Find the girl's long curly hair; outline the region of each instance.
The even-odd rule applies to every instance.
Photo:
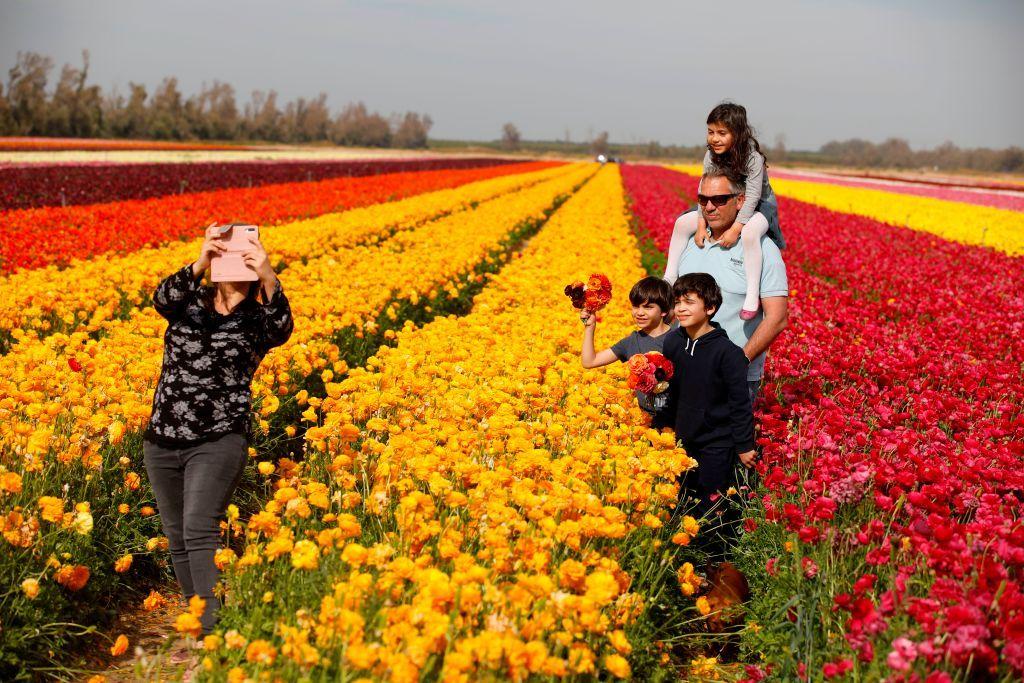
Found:
[[[746,109],[741,105],[730,102],[724,102],[714,107],[707,118],[707,125],[716,124],[724,125],[733,135],[733,146],[721,155],[711,152],[711,161],[732,180],[745,180],[747,173],[747,160],[751,152],[756,152],[763,157],[767,167],[767,157],[762,151],[747,118]]]

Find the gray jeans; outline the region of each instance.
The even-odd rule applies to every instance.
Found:
[[[220,605],[213,591],[220,576],[214,562],[214,554],[220,546],[220,522],[243,472],[247,457],[247,440],[242,434],[229,434],[198,445],[180,449],[168,448],[146,441],[143,445],[145,466],[155,495],[164,533],[168,539],[173,568],[186,601],[195,594],[206,601],[206,608],[201,619],[204,635],[212,631]]]

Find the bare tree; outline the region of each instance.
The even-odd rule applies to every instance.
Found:
[[[243,128],[247,137],[262,140],[278,140],[282,139],[280,123],[281,113],[277,106],[277,94],[275,90],[265,91],[256,90],[252,93],[250,101],[245,107]]]
[[[177,85],[177,78],[169,77],[164,79],[153,94],[149,107],[150,111],[150,124],[149,135],[158,139],[185,139],[191,137],[192,133],[189,123],[185,104]]]
[[[146,102],[148,96],[145,85],[129,82],[130,94],[127,101],[116,90],[106,97],[103,104],[104,114],[104,120],[107,127],[106,132],[116,137],[129,138],[138,138],[150,136],[150,112]]]
[[[393,139],[393,146],[404,148],[426,148],[429,130],[432,126],[433,122],[430,116],[407,111],[403,117],[395,117],[396,124]]]
[[[593,154],[600,155],[607,155],[609,151],[609,142],[608,144],[609,134],[607,131],[603,131],[591,140],[591,150]]]
[[[505,149],[513,151],[518,150],[520,146],[521,138],[520,132],[516,126],[510,122],[505,124],[504,125],[502,131],[502,145]]]
[[[774,143],[772,150],[772,155],[775,160],[784,161],[787,155],[786,140],[786,134],[781,132],[775,136]]]
[[[54,67],[51,58],[32,52],[18,52],[16,65],[8,71],[7,95],[14,133],[20,135],[45,134],[47,104],[45,90],[49,72]]]
[[[391,128],[387,119],[377,112],[370,113],[363,102],[347,105],[334,121],[331,138],[339,144],[349,146],[384,147],[390,146],[392,138]]]

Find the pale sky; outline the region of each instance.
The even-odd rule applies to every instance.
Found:
[[[770,146],[781,132],[791,149],[814,149],[830,139],[905,137],[917,149],[951,140],[961,146],[1024,146],[1024,0],[729,0],[695,3],[678,0],[498,2],[490,0],[290,0],[286,1],[0,0],[0,62],[4,83],[18,51],[37,51],[55,59],[54,81],[64,61],[78,65],[83,47],[92,53],[91,82],[126,92],[130,80],[154,86],[165,76],[176,75],[186,96],[215,78],[235,85],[240,108],[253,89],[276,89],[284,100],[325,92],[334,110],[356,99],[383,113],[412,110],[429,113],[435,122],[431,137],[486,140],[497,138],[505,121],[515,122],[526,139],[564,138],[567,129],[575,141],[608,129],[612,141],[702,144],[705,117],[714,104],[728,98],[745,105],[761,141]]]

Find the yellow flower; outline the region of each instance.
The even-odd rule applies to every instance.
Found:
[[[699,531],[699,524],[694,517],[687,515],[682,518],[682,525],[683,529],[688,535],[692,537],[697,535]]]
[[[23,592],[30,600],[36,598],[39,592],[40,588],[38,580],[33,578],[27,578],[21,582],[21,588]]]
[[[174,623],[174,627],[177,632],[186,635],[198,638],[201,633],[202,625],[197,617],[190,613],[186,612],[178,615]]]
[[[618,654],[611,654],[605,657],[605,667],[614,677],[622,679],[631,677],[631,668],[627,660],[622,656]]]
[[[62,520],[63,516],[63,508],[64,502],[62,499],[51,496],[42,496],[38,499],[37,504],[40,510],[40,515],[45,521],[52,522],[58,522]]]
[[[80,512],[76,513],[72,522],[72,528],[78,533],[82,535],[88,535],[93,530],[94,522],[92,514],[89,512]]]
[[[168,541],[166,537],[155,537],[147,540],[146,546],[148,551],[152,552],[157,550],[164,551],[168,550]]]
[[[710,605],[708,600],[704,595],[696,599],[695,607],[702,616],[707,616],[711,611]]]
[[[114,421],[109,425],[107,429],[109,442],[112,444],[116,444],[120,443],[125,433],[125,424],[119,421]]]
[[[620,588],[618,582],[612,574],[606,571],[599,570],[587,576],[585,581],[586,591],[586,596],[600,605],[606,604],[612,601],[620,592]]]
[[[624,655],[630,654],[633,648],[625,634],[622,630],[613,630],[608,636],[610,642],[617,652]]]
[[[319,549],[316,544],[308,540],[300,540],[295,545],[291,553],[291,565],[297,569],[310,570],[319,568]]]
[[[257,464],[257,468],[260,474],[267,476],[271,475],[275,472],[276,468],[273,463],[266,461],[262,461]]]

